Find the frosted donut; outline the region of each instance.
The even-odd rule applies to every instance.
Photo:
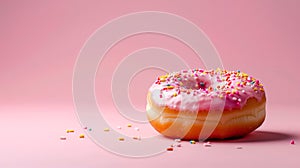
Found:
[[[147,116],[150,123],[157,131],[163,135],[171,138],[192,139],[199,139],[203,125],[210,110],[212,101],[219,100],[220,104],[214,104],[214,106],[220,106],[221,111],[210,113],[210,116],[216,116],[207,121],[208,125],[215,125],[215,129],[210,134],[207,139],[221,139],[237,137],[241,137],[253,131],[261,125],[265,118],[265,110],[266,98],[263,86],[259,81],[245,73],[239,71],[215,70],[192,69],[178,72],[169,73],[159,77],[150,88],[147,95]]]

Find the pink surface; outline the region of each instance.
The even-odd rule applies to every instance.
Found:
[[[158,167],[162,165],[177,167],[221,166],[242,167],[299,167],[300,141],[299,106],[298,102],[299,96],[298,53],[300,41],[299,1],[287,1],[275,2],[270,0],[242,2],[238,1],[191,1],[187,2],[175,1],[170,2],[152,1],[132,1],[128,3],[121,1],[111,1],[107,3],[99,1],[46,1],[42,2],[33,0],[28,2],[6,1],[0,1],[0,47],[0,123],[1,129],[0,158],[0,167]],[[201,28],[211,40],[220,54],[225,68],[231,70],[239,69],[248,73],[259,79],[264,84],[267,96],[267,119],[259,131],[240,140],[212,142],[213,146],[205,149],[201,144],[191,145],[184,141],[182,148],[153,157],[141,159],[136,159],[117,156],[102,149],[87,138],[79,139],[78,134],[84,131],[80,127],[73,108],[72,95],[72,74],[77,55],[87,39],[95,30],[112,19],[129,13],[148,10],[170,12],[186,18]],[[143,34],[128,38],[113,46],[101,63],[96,79],[96,86],[97,97],[105,112],[104,116],[113,126],[124,125],[129,122],[116,113],[111,100],[111,93],[108,89],[113,71],[121,60],[134,51],[141,48],[152,46],[165,48],[177,54],[189,63],[191,67],[203,67],[202,63],[191,50],[180,42],[166,36],[150,34]],[[152,84],[154,77],[162,73],[157,70],[151,70],[138,74],[133,80],[130,86],[129,95],[134,105],[139,109],[145,107],[145,95],[148,87]],[[148,136],[157,134],[149,125],[142,125],[141,132]],[[67,141],[60,141],[59,137],[65,134],[65,129],[75,129],[75,134],[67,134]],[[296,141],[296,145],[289,145],[292,139]],[[235,148],[242,145],[242,149]],[[150,77],[145,79],[146,74]]]

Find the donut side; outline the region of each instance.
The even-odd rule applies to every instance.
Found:
[[[151,98],[151,94],[149,91],[147,98],[147,116],[150,123],[157,131],[163,135],[171,138],[192,139],[198,139],[208,112],[209,111],[202,110],[197,112],[185,111],[180,111],[166,107],[160,107],[155,104]],[[246,103],[241,109],[225,110],[222,114],[220,120],[214,119],[216,120],[207,121],[207,127],[217,125],[214,130],[208,138],[211,139],[224,139],[229,138],[240,137],[244,136],[253,131],[261,125],[265,119],[265,108],[266,100],[265,96],[259,101],[254,98],[249,98]],[[217,113],[216,116],[217,119]]]

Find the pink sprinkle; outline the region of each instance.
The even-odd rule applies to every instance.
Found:
[[[65,136],[61,136],[60,139],[61,140],[66,140],[66,137]]]
[[[296,143],[294,142],[296,141],[292,140],[291,139],[290,144],[294,145]]]

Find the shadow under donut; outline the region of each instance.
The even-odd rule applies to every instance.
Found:
[[[221,141],[230,142],[240,143],[249,142],[269,142],[274,141],[289,140],[293,138],[294,136],[290,134],[280,132],[264,131],[255,131],[249,134],[244,137],[232,139],[226,139]]]

